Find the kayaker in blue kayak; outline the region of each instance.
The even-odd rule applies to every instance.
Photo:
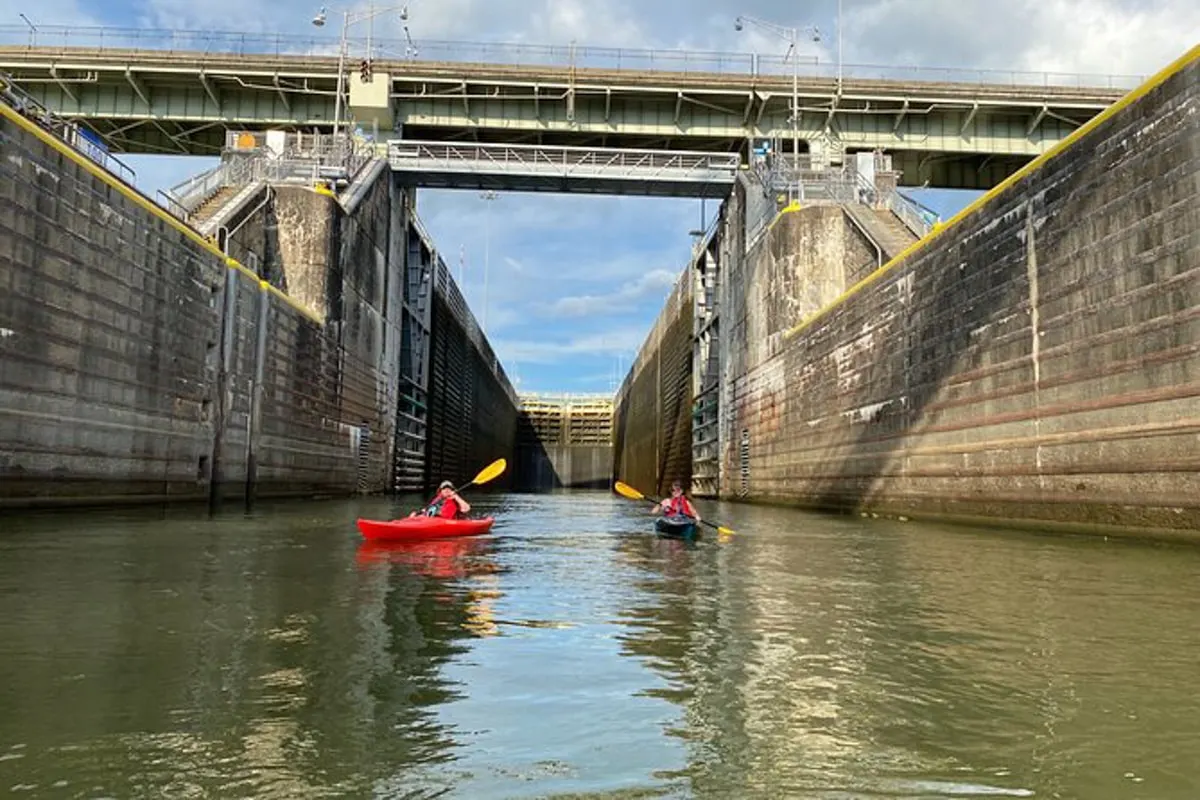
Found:
[[[670,497],[664,499],[653,509],[652,513],[680,517],[689,517],[700,523],[701,517],[692,504],[684,494],[681,482],[677,480],[672,483]]]
[[[438,517],[445,519],[457,519],[464,518],[471,510],[471,505],[455,491],[453,483],[449,481],[443,481],[439,486],[438,493],[420,514],[425,516]],[[414,512],[409,516],[416,516],[418,512]]]

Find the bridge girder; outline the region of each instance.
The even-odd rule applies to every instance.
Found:
[[[375,72],[390,75],[390,96],[398,129],[405,138],[513,143],[532,141],[560,144],[744,152],[749,139],[777,138],[790,148],[791,80],[737,75],[520,67],[433,62],[375,62]],[[53,112],[88,123],[118,151],[218,153],[224,142],[224,131],[271,129],[326,131],[332,129],[337,59],[305,56],[231,56],[177,53],[41,52],[36,48],[0,48],[0,68]],[[804,78],[799,89],[799,137],[811,151],[825,150],[835,163],[846,153],[877,149],[891,153],[907,183],[985,188],[1053,145],[1121,95],[1115,90],[847,80],[840,93],[832,80]]]

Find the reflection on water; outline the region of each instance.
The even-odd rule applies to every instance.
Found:
[[[1194,687],[1200,662],[1200,549],[821,517],[757,507],[706,507],[740,532],[728,541],[685,542],[652,536],[644,509],[601,492],[569,495],[478,497],[480,510],[499,515],[492,536],[395,544],[362,543],[353,519],[401,515],[405,504],[379,500],[281,504],[210,519],[188,510],[9,516],[0,523],[0,790],[31,797],[460,797],[573,796],[1193,798],[1200,795],[1200,701]]]

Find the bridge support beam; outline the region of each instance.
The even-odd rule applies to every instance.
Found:
[[[217,91],[204,72],[201,71],[199,77],[201,85],[210,99],[212,100],[218,112],[222,112],[222,105],[221,98]]]
[[[133,73],[132,69],[127,67],[125,71],[125,77],[127,81],[144,104],[149,108],[151,104],[149,92],[143,82]]]
[[[55,81],[63,92],[72,99],[72,101],[78,104],[79,100],[76,94],[71,90],[69,86],[58,73],[56,68],[52,66],[50,69],[51,76]]]

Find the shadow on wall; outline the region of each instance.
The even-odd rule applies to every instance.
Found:
[[[1004,329],[1006,350],[1024,364],[1004,378],[1024,384],[1032,381],[1032,367],[1028,363],[1028,321],[1029,281],[1024,277],[1025,247],[1014,231],[992,233],[986,246],[981,246],[981,230],[997,217],[1023,222],[1028,212],[1025,198],[1016,191],[989,212],[978,214],[962,227],[954,244],[918,255],[802,333],[787,355],[789,375],[802,358],[828,372],[805,387],[843,386],[847,381],[858,386],[852,400],[823,404],[841,410],[838,426],[850,432],[849,440],[837,435],[827,440],[818,459],[822,466],[812,487],[818,506],[834,509],[857,509],[863,505],[897,453],[911,443],[906,439],[920,427],[936,426],[937,414],[929,408],[942,393],[956,393],[948,380],[981,368],[986,345],[974,331],[984,330],[995,336],[997,319],[1018,314]],[[837,361],[849,342],[851,363]]]
[[[611,445],[546,445],[541,442],[520,444],[517,449],[517,469],[515,477],[515,488],[519,491],[536,492],[560,489],[610,489],[613,479],[611,473],[613,457]]]
[[[648,494],[663,494],[674,479],[689,485],[692,471],[693,352],[692,343],[694,301],[691,280],[680,280],[643,345],[614,403],[613,430],[613,474],[620,480]]]
[[[857,509],[873,499],[893,507],[1006,517],[1018,506],[1031,516],[1084,522],[1086,507],[1145,502],[1169,503],[1184,484],[1137,475],[1130,466],[1155,474],[1176,455],[1171,435],[1129,446],[1109,430],[1147,422],[1149,404],[1179,401],[1191,347],[1183,317],[1189,301],[1177,283],[1189,268],[1170,250],[1182,248],[1180,198],[1194,192],[1194,172],[1177,168],[1186,122],[1175,110],[1196,82],[1200,66],[1195,62],[1016,182],[896,268],[796,333],[782,357],[792,386],[789,451],[805,453],[800,495],[824,508]],[[1148,511],[1093,521],[1133,523]],[[787,497],[786,473],[779,471],[770,480]],[[1177,422],[1176,406],[1165,406],[1164,426]]]
[[[226,248],[229,255],[243,264],[253,268],[259,277],[283,292],[288,293],[288,281],[281,254],[278,213],[275,202],[261,202],[266,198],[261,194],[248,201],[238,213],[225,227],[229,231]]]

